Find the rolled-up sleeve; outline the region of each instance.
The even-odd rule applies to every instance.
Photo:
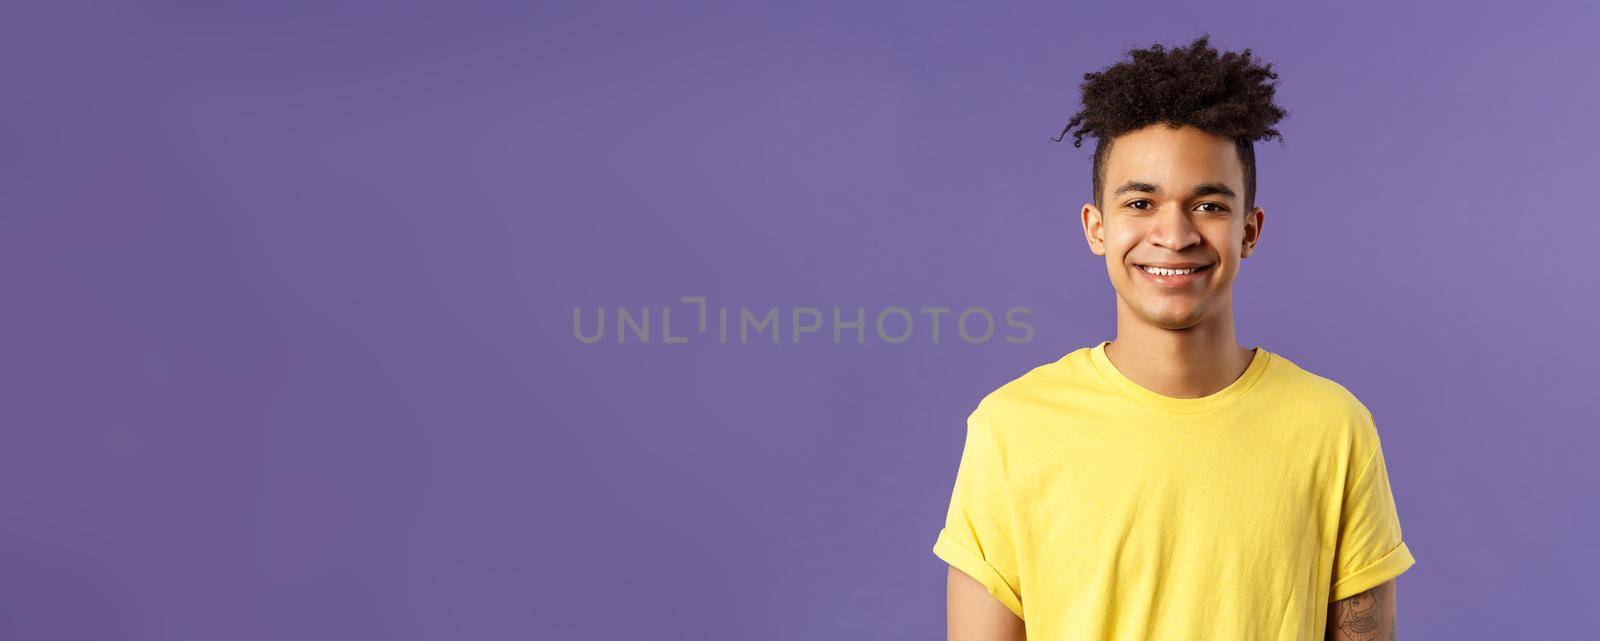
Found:
[[[1019,577],[1014,524],[1015,508],[1008,490],[1005,472],[985,407],[981,404],[968,418],[965,440],[945,522],[932,549],[936,556],[979,582],[998,600],[1019,617],[1023,617],[1023,602]]]
[[[1330,602],[1345,599],[1382,584],[1400,575],[1416,562],[1402,536],[1401,527],[1387,472],[1383,450],[1374,430],[1369,425],[1367,433],[1371,435],[1372,448],[1365,461],[1346,479],[1333,572],[1333,582],[1330,592]]]

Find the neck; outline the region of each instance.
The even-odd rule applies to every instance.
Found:
[[[1178,331],[1152,325],[1133,313],[1118,299],[1117,337],[1105,347],[1106,355],[1119,370],[1132,381],[1153,392],[1175,398],[1198,398],[1214,394],[1236,381],[1249,366],[1255,353],[1237,343],[1231,305],[1225,306],[1224,311],[1196,325]]]

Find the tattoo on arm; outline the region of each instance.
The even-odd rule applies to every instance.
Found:
[[[1394,582],[1390,581],[1369,590],[1334,603],[1331,609],[1327,637],[1332,641],[1397,641],[1396,613],[1394,598]]]

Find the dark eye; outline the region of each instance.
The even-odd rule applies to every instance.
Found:
[[[1134,207],[1134,205],[1141,203],[1147,203],[1151,202],[1145,199],[1138,200],[1132,201],[1127,205],[1135,209],[1145,209],[1140,207]]]
[[[1201,206],[1211,206],[1217,208],[1213,210],[1208,210],[1208,212],[1213,213],[1220,213],[1228,211],[1226,208],[1216,203],[1209,202],[1201,203]]]

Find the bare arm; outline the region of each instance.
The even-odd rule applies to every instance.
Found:
[[[951,565],[948,570],[947,591],[947,609],[948,641],[1025,641],[1024,623],[1013,612],[988,592],[982,584]]]
[[[1330,604],[1326,638],[1330,641],[1393,641],[1397,639],[1396,620],[1395,581],[1391,580],[1369,590]]]

